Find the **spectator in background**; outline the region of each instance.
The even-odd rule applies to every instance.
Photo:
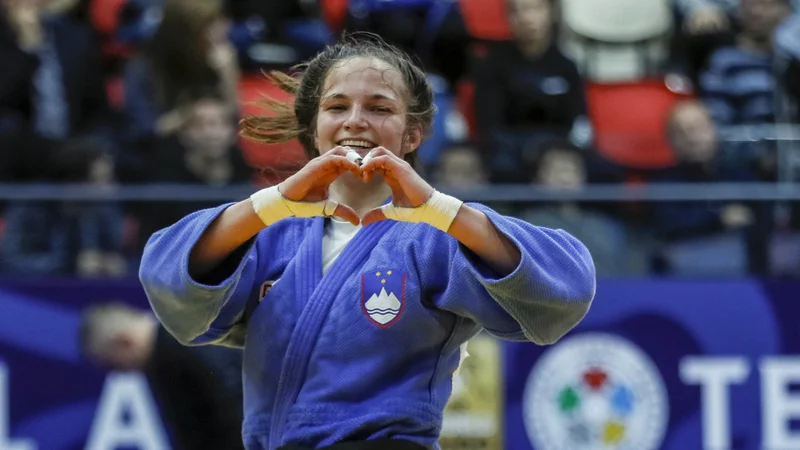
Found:
[[[484,170],[481,158],[479,153],[475,148],[468,144],[459,144],[445,149],[440,156],[439,163],[435,170],[434,177],[436,185],[443,188],[474,188],[482,186],[487,183],[487,176]]]
[[[158,138],[154,141],[146,181],[161,183],[177,183],[213,186],[224,186],[252,182],[254,177],[254,171],[246,162],[237,144],[237,132],[232,113],[225,99],[212,92],[180,108],[184,122],[180,124],[176,133]],[[154,232],[173,223],[193,211],[206,207],[204,202],[182,202],[177,204],[163,203],[151,203],[144,206],[141,231],[142,237],[147,238]]]
[[[694,201],[690,202],[668,202],[654,206],[653,228],[663,244],[658,256],[661,269],[675,274],[714,273],[741,274],[747,270],[747,251],[743,231],[754,223],[754,211],[748,206],[739,202]],[[691,183],[738,182],[753,180],[748,173],[725,166],[719,159],[719,144],[715,127],[710,114],[703,104],[697,101],[685,101],[675,106],[668,119],[667,132],[678,165],[656,176],[653,182]]]
[[[733,28],[732,23],[740,5],[740,0],[673,0],[676,7],[683,19],[683,27],[686,32],[696,35],[716,33],[726,31]],[[800,9],[800,3],[796,0],[790,0],[796,10]]]
[[[0,246],[0,267],[7,273],[25,275],[52,275],[115,276],[126,272],[126,262],[122,253],[123,215],[117,203],[63,201],[59,202],[17,202],[9,204],[5,216],[6,223]],[[101,141],[84,138],[76,138],[60,149],[47,165],[41,164],[50,172],[50,181],[65,183],[91,183],[100,190],[114,183],[114,170],[111,152]]]
[[[700,76],[700,88],[703,100],[716,124],[723,127],[743,125],[762,125],[774,122],[775,118],[774,100],[776,81],[774,70],[773,35],[776,28],[791,12],[790,0],[741,0],[739,9],[742,29],[737,36],[735,45],[717,50],[711,57],[708,69]],[[725,148],[725,157],[745,168],[758,165],[766,179],[774,179],[774,167],[762,164],[769,161],[770,155],[774,150],[772,144],[755,142]]]
[[[784,99],[784,107],[782,117],[779,117],[779,121],[789,121],[800,124],[800,12],[796,12],[781,24],[775,33],[775,43],[776,49],[780,56],[780,60],[784,68],[780,82],[782,86],[782,92],[789,97]]]
[[[225,101],[226,106],[232,114],[238,110],[237,82],[240,76],[236,51],[227,36],[229,21],[224,13],[222,0],[165,0],[162,20],[151,41],[146,44],[141,55],[130,60],[125,70],[124,79],[126,113],[131,120],[132,134],[136,141],[146,140],[156,135],[164,135],[174,132],[185,119],[179,106],[190,102],[203,92],[214,89]]]
[[[672,38],[673,49],[670,59],[671,69],[688,77],[693,83],[697,85],[700,72],[705,69],[709,58],[716,50],[722,47],[732,45],[734,41],[734,16],[738,7],[739,0],[672,0],[675,8],[677,26]]]
[[[151,314],[120,303],[108,303],[85,310],[80,327],[80,346],[84,354],[99,366],[122,371],[143,371],[156,399],[162,418],[170,428],[174,450],[243,449],[241,434],[242,418],[241,351],[229,348],[208,346],[204,347],[183,346],[161,327]]]
[[[76,243],[75,273],[79,276],[88,277],[119,276],[127,273],[127,262],[123,253],[123,239],[124,215],[121,206],[116,202],[63,202],[59,207],[73,224],[72,238]],[[102,146],[102,142],[95,142],[83,139],[78,139],[69,143],[52,162],[54,170],[54,177],[58,182],[69,183],[88,183],[99,189],[105,189],[115,184],[115,163],[110,150]]]
[[[642,243],[637,240],[637,236],[622,223],[604,214],[586,209],[576,202],[566,201],[536,206],[528,209],[521,214],[521,218],[532,224],[553,229],[562,229],[574,236],[586,245],[592,256],[599,276],[612,276],[638,274],[644,274],[648,269],[647,258]],[[562,190],[573,190],[582,188],[587,183],[587,172],[584,152],[567,141],[555,141],[543,144],[532,165],[530,173],[532,183],[544,187]]]
[[[556,4],[554,0],[509,0],[509,18],[515,41],[493,43],[476,52],[473,63],[473,76],[475,84],[475,106],[478,133],[486,160],[490,162],[491,178],[496,181],[520,182],[526,179],[521,158],[523,147],[555,138],[570,139],[577,146],[587,145],[591,139],[591,130],[587,118],[587,107],[583,84],[576,65],[559,50],[555,37],[555,24]]]
[[[0,96],[0,177],[12,181],[41,177],[40,164],[51,155],[59,144],[74,136],[101,136],[111,140],[113,136],[98,44],[90,28],[61,13],[47,11],[48,2],[37,0],[0,0]]]
[[[684,32],[694,35],[710,34],[722,32],[731,29],[731,18],[738,8],[739,0],[673,0],[675,5],[683,19],[683,24]]]

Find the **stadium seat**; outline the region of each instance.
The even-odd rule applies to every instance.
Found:
[[[669,112],[676,102],[690,96],[679,89],[671,89],[663,79],[651,80],[627,83],[587,83],[587,98],[591,120],[595,131],[595,146],[600,154],[610,160],[627,168],[648,170],[669,167],[675,163],[673,154],[666,138],[665,128]]]
[[[262,144],[241,138],[239,143],[246,161],[252,166],[264,169],[265,183],[271,183],[276,182],[285,177],[289,172],[298,168],[306,159],[302,146],[297,139],[281,144]],[[246,74],[241,77],[239,85],[240,113],[242,117],[254,114],[265,114],[264,110],[255,103],[265,96],[281,100],[289,100],[291,96],[269,82],[260,74]]]
[[[673,24],[673,18],[670,8],[670,0],[605,0],[601,2],[594,0],[562,0],[562,18],[561,43],[565,50],[577,63],[586,77],[596,81],[611,82],[629,81],[645,78],[667,57],[669,35]]]
[[[468,31],[472,37],[480,40],[497,41],[508,40],[512,38],[510,27],[507,16],[507,9],[506,0],[458,0],[461,13]]]
[[[462,78],[456,86],[456,104],[459,111],[460,111],[466,122],[469,138],[473,140],[477,139],[477,125],[474,104],[475,87],[473,81],[468,78]]]
[[[349,0],[320,0],[320,8],[322,17],[333,32],[339,32],[343,30],[349,7]]]
[[[89,4],[88,10],[91,24],[101,34],[105,36],[111,36],[115,34],[120,25],[119,21],[121,12],[128,0],[92,0]]]
[[[145,29],[154,29],[157,22],[152,18],[148,21],[142,20],[143,13],[139,13],[135,18],[127,17],[131,15],[130,11],[142,6],[135,0],[90,0],[88,7],[89,22],[101,37],[101,51],[106,58],[117,59],[124,59],[130,57],[135,51],[136,38],[141,37]]]
[[[112,108],[119,111],[123,109],[125,104],[125,93],[124,84],[122,76],[113,76],[106,79],[106,91],[109,103]]]

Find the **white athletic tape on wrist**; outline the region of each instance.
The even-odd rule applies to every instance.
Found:
[[[280,220],[290,217],[313,217],[320,216],[331,217],[338,206],[338,202],[328,199],[316,202],[303,202],[293,201],[286,198],[280,193],[277,185],[260,190],[250,196],[250,201],[256,213],[265,225],[269,226]]]
[[[452,224],[463,203],[462,201],[450,196],[434,191],[430,198],[423,204],[415,208],[401,207],[397,207],[390,203],[381,207],[381,209],[386,218],[398,221],[416,223],[426,223],[442,231],[447,232]]]

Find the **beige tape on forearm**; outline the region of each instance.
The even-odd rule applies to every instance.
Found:
[[[272,186],[261,190],[251,195],[250,200],[254,210],[265,225],[269,226],[280,220],[290,217],[312,217],[321,216],[328,217],[332,216],[339,204],[335,201],[328,199],[316,202],[302,202],[292,201],[284,197],[279,191],[277,186]]]
[[[434,191],[430,198],[423,204],[415,208],[397,207],[390,203],[382,207],[383,214],[389,219],[406,222],[417,223],[426,223],[442,231],[447,232],[459,211],[463,203],[462,201],[450,196]]]

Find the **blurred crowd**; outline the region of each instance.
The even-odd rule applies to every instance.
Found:
[[[595,183],[625,184],[792,181],[797,175],[800,135],[786,124],[797,124],[800,93],[800,7],[791,0],[0,0],[0,183],[88,183],[101,190],[117,184],[174,183],[219,186],[274,184],[304,162],[299,143],[267,146],[244,141],[236,134],[239,118],[260,111],[255,103],[261,95],[284,96],[262,76],[264,70],[288,70],[346,33],[370,31],[418,56],[435,88],[438,111],[434,133],[419,151],[426,177],[442,189],[516,183],[574,190]],[[746,273],[794,276],[800,272],[800,222],[791,203],[694,201],[677,203],[585,203],[495,204],[495,208],[542,226],[566,229],[589,246],[601,276],[657,274],[741,275]],[[2,201],[0,216],[0,275],[122,276],[136,273],[140,250],[151,233],[212,202],[152,202]]]

